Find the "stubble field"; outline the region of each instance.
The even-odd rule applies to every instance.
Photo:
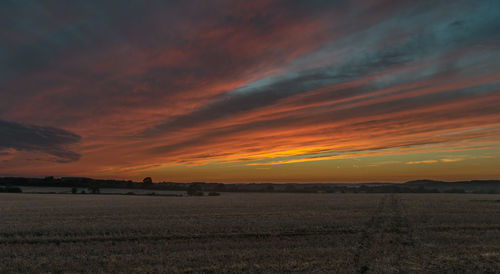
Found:
[[[456,272],[494,273],[500,269],[500,195],[438,194],[225,194],[215,197],[167,197],[112,195],[14,194],[0,194],[0,273],[85,272],[89,273],[130,272],[140,273],[177,272],[269,272],[403,273]]]

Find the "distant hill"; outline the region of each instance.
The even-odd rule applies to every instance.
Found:
[[[425,179],[409,181],[404,183],[381,183],[383,182],[349,184],[345,183],[288,183],[284,184],[266,183],[248,183],[230,184],[197,182],[187,183],[165,182],[148,183],[118,180],[104,180],[81,177],[68,177],[56,178],[52,177],[40,178],[8,177],[0,177],[0,184],[3,188],[0,190],[6,190],[9,186],[63,187],[74,188],[72,187],[93,189],[100,188],[142,189],[161,190],[167,190],[186,191],[189,187],[194,185],[202,191],[231,192],[277,192],[300,193],[411,193],[500,193],[500,180],[478,180],[449,182]]]
[[[403,184],[410,185],[419,185],[426,184],[437,183],[441,183],[444,181],[439,181],[426,179],[423,179],[419,180],[414,180],[403,183]]]
[[[415,187],[434,188],[443,191],[455,189],[462,189],[466,192],[481,192],[500,193],[500,180],[482,180],[460,181],[456,181],[452,182],[431,180],[423,179],[425,180],[415,180],[404,183],[401,185],[408,187]]]

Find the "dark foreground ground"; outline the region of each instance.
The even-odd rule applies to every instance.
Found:
[[[235,193],[212,197],[171,197],[102,195],[0,194],[0,273],[20,272],[27,273],[54,272],[122,273],[193,272],[267,272],[410,273],[449,272],[494,273],[500,269],[500,195],[440,194],[241,194]]]

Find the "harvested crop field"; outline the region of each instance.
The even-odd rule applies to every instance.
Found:
[[[500,195],[438,194],[270,194],[225,193],[216,197],[167,197],[112,195],[14,194],[0,194],[0,272],[86,272],[90,273],[131,272],[289,272],[390,273],[401,272],[425,273],[434,272],[468,272],[495,273],[500,266]]]

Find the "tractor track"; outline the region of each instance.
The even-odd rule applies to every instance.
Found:
[[[380,199],[372,216],[365,224],[356,249],[353,256],[353,261],[355,273],[379,272],[401,272],[401,262],[407,259],[407,251],[415,246],[415,242],[410,222],[408,218],[406,209],[400,198],[397,194],[387,194]],[[377,269],[377,262],[381,260],[387,260],[391,261],[394,268],[389,270],[383,270]]]

